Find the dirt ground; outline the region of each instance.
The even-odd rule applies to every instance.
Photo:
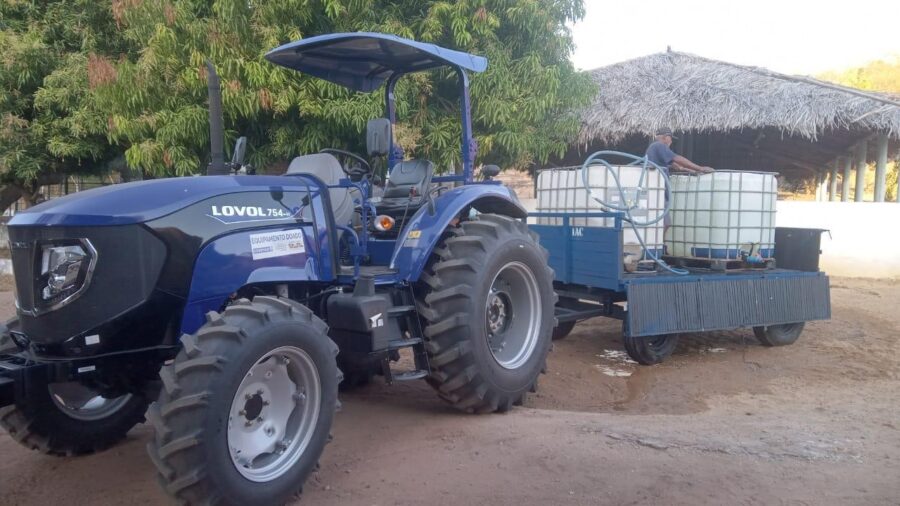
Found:
[[[567,339],[556,344],[538,392],[524,406],[504,415],[469,416],[453,412],[422,382],[388,387],[378,382],[342,396],[344,405],[318,472],[311,477],[298,504],[339,505],[450,504],[530,505],[535,504],[900,504],[900,282],[836,279],[832,281],[833,321],[809,324],[800,341],[791,347],[770,349],[759,346],[749,330],[686,336],[669,362],[649,368],[629,363],[622,352],[618,324],[599,320],[579,325]],[[166,504],[143,448],[151,436],[148,426],[138,426],[125,443],[105,453],[81,458],[51,458],[21,449],[6,433],[0,434],[0,505],[51,504],[74,500],[80,504]],[[11,312],[10,294],[0,294],[1,317]]]

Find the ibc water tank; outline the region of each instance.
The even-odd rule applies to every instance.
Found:
[[[777,194],[777,181],[774,173],[722,171],[697,176],[691,175],[670,175],[672,200],[670,225],[665,232],[666,253],[673,256],[718,259],[740,259],[743,253],[768,258],[774,257],[775,218]]]
[[[596,165],[588,168],[587,181],[593,195],[612,205],[623,207],[638,204],[631,212],[636,221],[646,223],[654,220],[663,213],[665,201],[665,187],[662,175],[656,169],[648,169],[641,183],[642,166],[613,166],[624,192],[619,191],[610,170],[604,166]],[[614,227],[614,218],[578,218],[578,214],[607,211],[589,195],[585,188],[581,166],[542,170],[538,175],[536,192],[538,212],[557,212],[566,213],[574,216],[570,221],[571,226]],[[661,254],[664,246],[663,238],[664,224],[662,220],[652,225],[637,228],[649,251],[655,255]],[[627,251],[640,251],[638,236],[628,224],[623,224],[623,245]],[[562,225],[562,218],[539,218],[537,224]],[[627,203],[622,201],[623,192]]]

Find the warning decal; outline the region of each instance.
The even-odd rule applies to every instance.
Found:
[[[294,254],[305,253],[305,247],[302,230],[297,229],[295,230],[289,230],[265,233],[251,234],[250,239],[251,251],[253,260],[257,260],[285,256]]]

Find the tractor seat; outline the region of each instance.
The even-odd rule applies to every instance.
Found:
[[[291,162],[285,175],[298,174],[308,174],[314,176],[327,185],[332,186],[338,185],[341,179],[346,177],[337,158],[330,154],[319,153],[295,157]],[[329,188],[329,194],[335,223],[340,226],[350,225],[354,212],[354,203],[348,188]],[[303,214],[303,219],[312,220],[312,209],[306,208]]]
[[[379,208],[389,209],[399,207],[406,208],[408,205],[410,209],[416,208],[422,204],[430,187],[434,169],[433,163],[426,160],[408,160],[396,163],[390,172],[389,176]]]

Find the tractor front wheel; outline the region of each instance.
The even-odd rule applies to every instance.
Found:
[[[428,381],[444,399],[460,410],[481,413],[509,410],[510,406],[522,404],[528,391],[536,391],[538,375],[544,370],[555,322],[554,309],[556,298],[552,283],[554,274],[547,264],[547,254],[524,223],[502,215],[482,214],[449,230],[442,243],[436,247],[428,266],[423,272],[418,290],[420,311],[426,322],[424,333],[432,371]]]
[[[0,425],[16,441],[27,448],[51,455],[64,456],[87,454],[106,449],[121,441],[132,427],[144,421],[144,413],[149,402],[143,394],[128,394],[112,397],[105,397],[88,386],[77,382],[62,382],[58,383],[30,385],[23,400],[17,404],[0,408]],[[14,328],[19,324],[15,317],[0,328],[0,352],[14,353],[18,350],[9,338],[9,328]]]
[[[155,428],[155,439],[147,447],[158,470],[161,484],[177,501],[192,504],[283,504],[298,492],[315,467],[328,439],[336,405],[340,373],[334,360],[339,348],[327,337],[327,326],[307,308],[295,302],[275,297],[259,296],[250,301],[243,298],[220,313],[208,313],[206,324],[195,334],[182,337],[183,348],[173,363],[160,371],[163,388],[159,401],[151,405],[146,416]]]

